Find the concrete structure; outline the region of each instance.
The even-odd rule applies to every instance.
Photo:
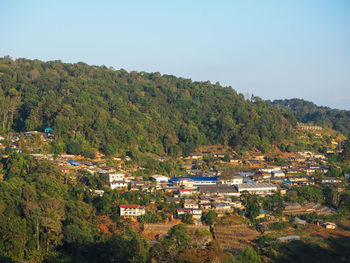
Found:
[[[277,186],[271,183],[247,183],[245,184],[241,184],[236,186],[239,193],[241,193],[245,191],[249,192],[251,194],[263,195],[270,194],[277,191]]]
[[[203,176],[191,176],[187,177],[172,177],[171,180],[173,183],[174,184],[180,180],[186,179],[190,179],[193,180],[193,184],[194,186],[205,185],[216,185],[218,180],[219,179],[215,176],[201,177]]]

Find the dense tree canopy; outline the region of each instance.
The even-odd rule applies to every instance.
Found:
[[[158,154],[189,154],[196,146],[206,144],[224,144],[239,148],[243,147],[268,149],[271,144],[279,144],[287,137],[293,134],[293,127],[296,123],[294,116],[289,111],[276,109],[259,99],[253,102],[245,100],[242,94],[238,94],[230,87],[225,87],[207,82],[193,82],[189,79],[177,78],[173,76],[156,73],[134,72],[129,73],[122,69],[116,70],[104,67],[90,66],[83,63],[67,64],[59,61],[43,62],[36,60],[19,59],[15,60],[7,57],[0,59],[0,128],[2,132],[32,130],[42,131],[47,127],[52,127],[57,140],[66,144],[65,150],[73,153],[87,151],[91,148],[98,149],[107,154],[123,153],[131,149],[143,152],[152,152]]]
[[[350,111],[334,109],[328,107],[318,106],[311,102],[300,99],[287,99],[283,100],[276,100],[270,103],[273,105],[275,105],[281,108],[286,108],[292,112],[296,117],[298,121],[304,123],[313,122],[314,124],[329,127],[340,132],[344,134],[349,135],[350,127]]]

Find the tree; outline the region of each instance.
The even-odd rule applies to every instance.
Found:
[[[257,202],[256,198],[252,198],[248,201],[248,205],[246,209],[247,215],[251,220],[255,220],[255,219],[260,213],[260,208]]]
[[[350,161],[350,139],[345,140],[342,144],[342,151],[341,155],[344,161]]]
[[[192,214],[190,213],[186,213],[183,217],[183,222],[187,224],[192,224],[194,223]]]
[[[80,154],[82,151],[82,147],[78,142],[74,142],[74,141],[67,144],[67,153],[72,154]]]
[[[179,224],[174,226],[168,231],[169,239],[174,240],[178,245],[185,246],[189,243],[188,229],[186,225],[184,224]]]
[[[202,217],[202,221],[206,223],[208,225],[213,225],[215,221],[216,217],[217,219],[217,213],[213,210],[211,210],[205,213],[203,213]]]
[[[259,256],[255,250],[251,247],[249,246],[247,247],[242,249],[239,253],[236,259],[236,262],[239,263],[261,263],[261,260]]]

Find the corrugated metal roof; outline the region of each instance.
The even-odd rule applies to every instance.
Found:
[[[208,177],[194,176],[189,176],[187,177],[172,177],[171,180],[174,181],[178,181],[180,179],[191,179],[195,181],[216,181],[219,179],[215,176]]]

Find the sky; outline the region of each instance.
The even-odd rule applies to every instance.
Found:
[[[90,1],[86,0],[0,0],[0,56],[8,56],[15,58],[39,59],[44,61],[55,60],[72,63],[81,61],[93,65],[103,65],[117,69],[123,68],[129,71],[157,72],[203,81],[219,82],[223,85],[230,86],[240,93],[251,94],[267,99],[302,98],[324,106],[350,110],[350,1],[346,0],[226,0],[139,0]]]

